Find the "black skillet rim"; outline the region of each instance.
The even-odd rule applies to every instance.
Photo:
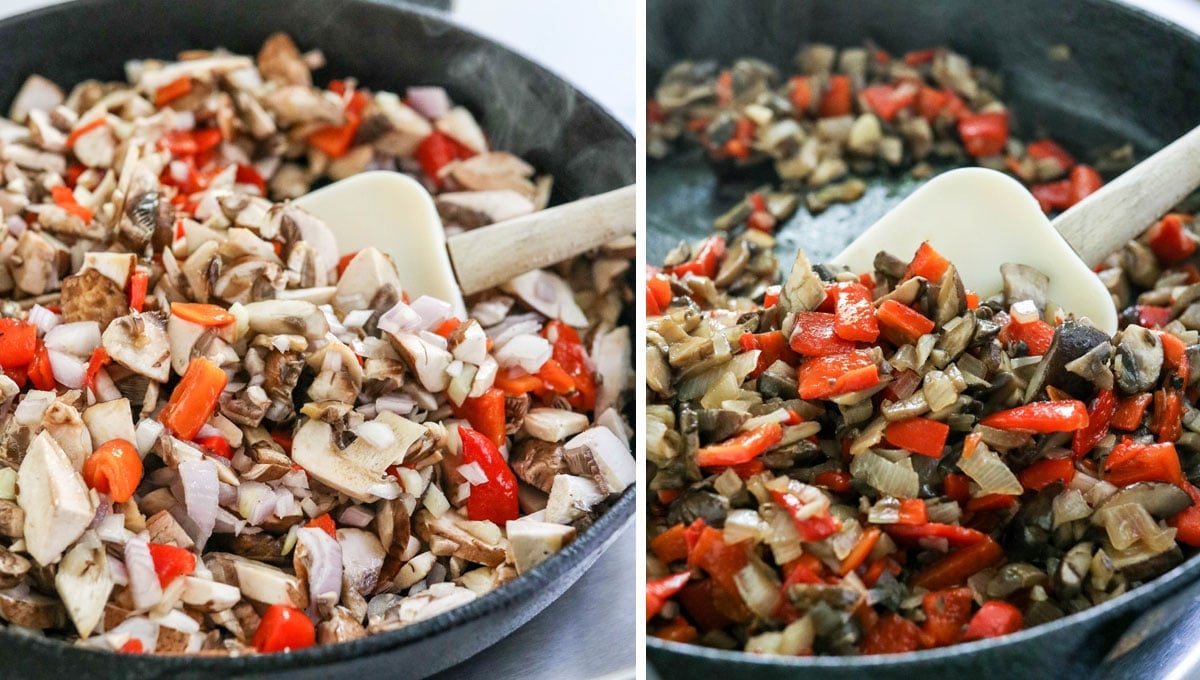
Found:
[[[461,607],[400,629],[332,645],[321,645],[285,653],[225,657],[148,655],[136,657],[142,669],[161,672],[173,669],[193,671],[268,672],[304,665],[310,667],[380,655],[441,634],[468,622],[504,612],[515,604],[530,599],[552,582],[569,575],[590,558],[598,558],[613,542],[620,531],[632,522],[635,515],[636,483],[627,488],[604,514],[576,540],[528,573]],[[379,11],[415,14],[447,31],[460,33],[471,39],[495,46],[512,54],[524,66],[536,73],[566,84],[582,103],[595,108],[603,121],[624,133],[628,141],[633,141],[633,134],[609,110],[561,76],[517,51],[460,25],[437,11],[392,0],[356,0]],[[86,648],[56,638],[19,636],[6,630],[0,630],[0,640],[17,639],[49,654],[78,654],[81,661],[94,656],[110,660],[111,652]],[[76,0],[28,11],[0,20],[0,29],[49,15],[67,12],[80,5],[117,5],[119,0]]]
[[[867,670],[884,667],[908,666],[948,659],[964,655],[1016,646],[1033,639],[1075,626],[1088,619],[1111,619],[1130,609],[1141,599],[1161,599],[1195,579],[1200,572],[1200,554],[1196,554],[1166,574],[1108,601],[1054,621],[999,638],[986,639],[938,648],[905,653],[868,656],[828,656],[790,657],[771,655],[756,655],[737,650],[725,650],[665,640],[648,635],[646,639],[647,649],[654,652],[700,658],[712,661],[753,666],[820,670],[853,668]],[[1083,0],[1092,5],[1104,4],[1130,17],[1144,20],[1195,43],[1200,43],[1200,35],[1162,16],[1118,0]]]

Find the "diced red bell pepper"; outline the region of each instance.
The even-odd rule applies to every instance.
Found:
[[[994,511],[1007,509],[1016,503],[1017,499],[1015,496],[1005,494],[993,493],[975,497],[969,499],[965,505],[965,510],[974,513]]]
[[[848,341],[875,342],[879,334],[879,329],[871,294],[867,287],[857,282],[839,282],[826,289],[834,299],[834,331],[841,338]]]
[[[804,76],[793,76],[789,82],[789,99],[798,112],[803,112],[808,110],[812,103],[813,99],[813,94],[810,79]]]
[[[672,273],[681,278],[689,273],[709,278],[714,278],[718,271],[720,260],[725,255],[726,245],[725,239],[718,235],[707,238],[697,251],[695,257],[690,261],[672,268]]]
[[[1149,405],[1153,400],[1153,396],[1147,392],[1122,398],[1118,403],[1111,420],[1111,428],[1123,431],[1134,431],[1140,427],[1144,419],[1145,413]]]
[[[938,523],[927,523],[922,525],[893,524],[883,525],[884,530],[895,539],[907,540],[915,542],[924,539],[945,539],[951,547],[962,547],[971,546],[981,542],[988,536],[977,530],[962,526]]]
[[[837,523],[827,509],[810,517],[801,517],[804,507],[796,497],[789,493],[775,490],[771,490],[771,495],[774,500],[789,513],[801,536],[804,541],[820,541],[838,531]]]
[[[796,313],[796,319],[792,334],[789,340],[789,346],[799,354],[810,357],[818,357],[847,352],[855,349],[856,344],[837,335],[835,328],[835,314],[819,312],[801,311]]]
[[[185,75],[157,89],[155,93],[155,106],[162,107],[184,95],[191,91],[193,83],[191,77]]]
[[[0,322],[0,368],[6,369],[24,368],[34,361],[38,345],[37,332],[37,327],[30,323],[10,318],[2,318]]]
[[[462,457],[465,464],[478,463],[488,479],[485,483],[471,485],[467,503],[467,513],[470,520],[489,520],[502,527],[507,521],[516,519],[520,516],[517,495],[518,487],[516,477],[492,440],[487,435],[459,425],[459,436],[462,443]]]
[[[1166,366],[1179,378],[1184,386],[1190,383],[1190,361],[1186,353],[1186,344],[1172,333],[1162,332],[1158,334],[1163,345],[1164,359]]]
[[[1135,309],[1137,317],[1137,324],[1147,328],[1160,328],[1170,322],[1171,318],[1171,310],[1167,307],[1144,305],[1136,305]]]
[[[1008,117],[1006,112],[993,112],[989,113],[967,115],[962,117],[958,122],[958,130],[965,149],[969,155],[977,157],[994,155],[1002,152],[1008,139]]]
[[[205,357],[195,357],[190,362],[182,379],[173,392],[166,406],[160,411],[159,420],[173,434],[185,440],[193,440],[215,410],[228,379],[225,372]]]
[[[1076,163],[1075,159],[1063,148],[1051,139],[1046,138],[1029,143],[1026,148],[1027,154],[1034,159],[1041,160],[1052,158],[1058,161],[1059,165],[1063,168],[1064,172],[1069,171]]]
[[[647,620],[651,619],[659,613],[666,601],[679,592],[686,586],[691,576],[690,572],[686,571],[662,578],[646,582],[646,610]]]
[[[590,365],[588,354],[575,330],[557,320],[552,320],[544,328],[542,334],[553,343],[552,359],[574,380],[574,392],[568,396],[568,402],[578,412],[592,411],[595,407],[597,387]]]
[[[1155,392],[1155,399],[1154,428],[1160,442],[1177,442],[1182,435],[1183,395],[1177,390],[1167,389],[1164,388]]]
[[[748,562],[747,543],[743,541],[732,545],[725,542],[723,532],[705,525],[699,531],[694,545],[690,546],[688,560],[689,568],[700,569],[707,573],[728,593],[734,594],[738,593],[735,576]]]
[[[95,389],[95,382],[100,370],[111,361],[104,347],[97,347],[94,350],[86,368],[84,384],[89,389]]]
[[[1192,499],[1192,505],[1168,519],[1168,525],[1176,529],[1176,540],[1192,547],[1200,547],[1200,491],[1191,482],[1180,485]]]
[[[1080,400],[1059,400],[1035,402],[992,414],[982,419],[980,423],[986,426],[1004,430],[1024,430],[1037,433],[1070,432],[1086,427],[1089,423],[1087,408]]]
[[[458,158],[458,148],[450,138],[439,130],[435,130],[420,143],[415,154],[424,174],[440,188],[443,180],[438,176],[442,168]]]
[[[331,538],[336,538],[336,525],[330,513],[328,512],[312,519],[304,525],[307,528],[316,528],[321,530],[328,534]]]
[[[1094,400],[1088,414],[1088,424],[1074,433],[1072,440],[1072,450],[1075,459],[1081,458],[1093,449],[1108,433],[1109,427],[1117,407],[1117,402],[1115,394],[1112,390],[1101,390]]]
[[[652,298],[660,311],[666,309],[670,304],[673,298],[669,279],[661,274],[647,272],[646,282],[649,299]]]
[[[1013,319],[1003,328],[1000,337],[1001,341],[1010,343],[1023,342],[1028,349],[1028,356],[1042,356],[1048,351],[1055,333],[1054,328],[1039,318],[1023,324]]]
[[[691,625],[684,616],[676,616],[672,621],[665,625],[657,628],[649,634],[657,638],[675,642],[686,643],[692,642],[699,634],[696,628]]]
[[[303,649],[314,645],[316,637],[314,624],[304,612],[291,606],[282,604],[273,604],[267,609],[252,639],[252,644],[260,653],[269,653]]]
[[[148,288],[149,273],[139,269],[133,272],[129,280],[129,305],[132,310],[139,312],[143,310]]]
[[[899,499],[899,508],[895,524],[916,525],[923,525],[928,523],[928,510],[925,502],[921,499]]]
[[[149,550],[161,587],[165,587],[172,582],[175,578],[193,573],[196,565],[196,557],[192,552],[176,546],[154,543],[149,543]]]
[[[820,117],[834,117],[852,113],[852,89],[849,77],[842,75],[832,75],[830,79],[828,89],[821,98],[818,112]]]
[[[865,562],[877,543],[882,533],[878,527],[869,527],[864,530],[861,538],[841,562],[839,566],[839,575],[844,576],[854,571]]]
[[[672,562],[687,559],[688,549],[685,533],[686,528],[682,523],[678,523],[650,540],[649,544],[651,549],[660,560],[668,564]]]
[[[970,497],[969,478],[962,474],[956,473],[949,473],[944,477],[943,493],[960,504],[966,503]]]
[[[1055,210],[1063,210],[1071,206],[1071,187],[1068,179],[1041,183],[1030,186],[1030,191],[1039,204],[1044,213],[1049,213]]]
[[[973,599],[971,588],[961,587],[931,592],[922,597],[922,606],[925,616],[923,631],[928,639],[928,647],[939,647],[957,643],[962,637],[964,627],[971,618]]]
[[[213,436],[197,438],[194,442],[214,455],[229,460],[233,458],[233,451],[231,445],[224,437],[213,435]]]
[[[941,422],[920,417],[916,417],[905,420],[889,423],[884,433],[884,437],[888,443],[914,453],[933,458],[941,458],[949,432],[949,426]]]
[[[890,342],[895,345],[914,344],[923,335],[933,331],[935,323],[920,313],[895,300],[890,299],[884,301],[878,309],[877,314],[882,334]]]
[[[1017,477],[1021,484],[1026,490],[1039,491],[1049,486],[1055,482],[1062,482],[1064,486],[1070,483],[1076,472],[1073,460],[1069,458],[1049,459],[1039,461],[1018,472]]]
[[[905,54],[903,58],[904,63],[909,66],[918,66],[924,64],[931,63],[934,59],[937,52],[937,48],[927,48],[911,51]]]
[[[854,350],[847,353],[807,359],[801,363],[798,371],[799,395],[801,399],[823,399],[876,386],[880,380],[873,353],[869,350]]]
[[[918,276],[935,283],[939,281],[950,266],[950,262],[939,253],[926,241],[920,245],[902,276],[904,280]]]
[[[920,647],[921,631],[917,624],[893,612],[889,612],[879,617],[878,623],[865,636],[860,646],[860,653],[864,655],[889,654],[915,651]]]
[[[824,487],[836,493],[845,493],[851,489],[851,476],[847,473],[843,471],[827,471],[819,473],[814,477],[813,482],[815,485]]]
[[[920,116],[930,122],[936,119],[943,109],[944,110],[950,101],[950,97],[944,92],[928,86],[922,86],[917,97],[917,111]]]
[[[1099,174],[1094,169],[1087,165],[1079,164],[1072,169],[1068,178],[1069,188],[1069,197],[1070,205],[1074,206],[1088,196],[1101,188],[1103,181]]]
[[[727,616],[716,606],[715,601],[718,595],[715,591],[716,587],[712,579],[707,579],[700,581],[693,581],[686,586],[676,596],[676,601],[680,603],[691,619],[700,627],[705,630],[714,630],[723,629],[731,623],[732,619]]]
[[[498,447],[506,443],[505,392],[499,388],[493,387],[486,390],[480,397],[469,397],[464,400],[462,405],[453,409],[456,417],[468,420],[473,428],[487,437]]]
[[[906,83],[897,86],[882,84],[869,86],[860,91],[860,95],[866,103],[868,107],[885,120],[891,122],[899,111],[913,105],[917,98],[919,90],[916,86]]]
[[[972,617],[962,638],[967,641],[998,637],[1016,632],[1022,629],[1023,617],[1021,611],[1015,606],[1005,601],[993,600],[984,603],[978,612]]]
[[[723,442],[698,449],[695,453],[695,462],[699,467],[729,466],[745,463],[768,451],[782,440],[782,427],[777,423],[772,422],[762,424],[755,428],[741,433]]]
[[[772,285],[767,288],[764,294],[763,307],[765,308],[769,308],[777,305],[781,294],[782,287],[779,285]]]
[[[36,389],[47,391],[55,389],[56,382],[54,378],[47,349],[42,341],[38,341],[34,358],[27,368],[27,377]]]
[[[1185,226],[1185,221],[1191,221],[1189,216],[1177,213],[1170,213],[1153,225],[1147,232],[1148,245],[1162,264],[1169,266],[1177,264],[1189,258],[1196,251],[1196,240]]]
[[[1183,485],[1183,477],[1179,457],[1174,444],[1169,442],[1140,444],[1125,438],[1112,449],[1105,460],[1103,468],[1103,479],[1119,487],[1143,481],[1159,481]]]
[[[1003,548],[990,537],[985,535],[982,540],[951,553],[918,572],[910,580],[910,585],[931,590],[937,590],[959,585],[965,582],[967,578],[982,570],[1000,563],[1004,558]]]
[[[745,333],[739,338],[739,345],[743,351],[759,350],[760,354],[755,369],[751,372],[750,377],[757,377],[776,361],[781,360],[795,367],[799,362],[799,358],[794,351],[790,348],[781,331],[771,331],[757,334]]]

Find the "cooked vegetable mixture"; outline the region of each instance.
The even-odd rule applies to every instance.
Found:
[[[1004,291],[986,300],[964,287],[954,266],[927,244],[905,259],[880,252],[871,273],[844,272],[811,265],[801,251],[782,285],[765,286],[775,275],[773,256],[740,236],[727,248],[722,235],[673,253],[663,271],[649,271],[647,298],[647,449],[651,485],[647,601],[650,633],[661,638],[769,654],[881,654],[931,648],[1015,632],[1107,601],[1173,568],[1200,543],[1200,369],[1200,277],[1191,215],[1171,213],[1108,260],[1100,271],[1122,312],[1122,329],[1113,337],[1067,315],[1046,297],[1047,274],[1022,265],[1003,266]]]
[[[933,165],[972,163],[1008,172],[1027,184],[1046,211],[1066,209],[1101,186],[1098,170],[1122,169],[1131,162],[1132,147],[1107,150],[1094,167],[1077,163],[1071,154],[1050,138],[1023,143],[1010,136],[1011,112],[1000,99],[1003,83],[1000,75],[974,65],[964,56],[944,48],[921,49],[896,57],[873,45],[838,50],[830,45],[814,44],[804,47],[795,58],[796,75],[786,76],[774,66],[753,58],[740,59],[727,69],[713,62],[681,62],[665,72],[649,105],[647,129],[649,155],[664,158],[682,141],[689,147],[700,146],[721,171],[743,172],[753,166],[771,164],[779,181],[740,202],[716,220],[715,228],[726,231],[741,223],[766,232],[795,213],[802,193],[807,208],[815,214],[834,203],[856,201],[867,188],[860,175],[907,171],[917,178],[933,173]]]
[[[0,615],[8,629],[121,652],[238,654],[296,649],[395,629],[463,605],[531,569],[574,539],[635,477],[623,412],[629,380],[629,333],[617,320],[631,294],[624,281],[634,244],[619,242],[554,269],[532,272],[469,300],[470,316],[461,320],[443,300],[407,296],[391,258],[371,247],[342,257],[327,225],[288,202],[322,178],[339,179],[370,168],[415,174],[432,190],[449,229],[473,228],[545,207],[551,181],[516,156],[492,150],[475,118],[436,87],[411,87],[404,97],[360,88],[352,78],[313,86],[320,52],[301,53],[286,35],[274,35],[254,58],[219,51],[182,53],[177,62],[129,61],[126,83],[81,82],[67,93],[41,76],[29,77],[0,126],[4,181],[0,194]]]

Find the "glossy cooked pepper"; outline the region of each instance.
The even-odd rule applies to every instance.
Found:
[[[986,426],[1006,430],[1023,430],[1038,433],[1073,432],[1087,426],[1089,421],[1086,406],[1079,400],[1060,400],[1035,402],[992,414],[982,419],[980,423]]]
[[[741,433],[723,442],[698,449],[695,454],[696,464],[701,467],[730,466],[748,462],[775,446],[782,438],[782,428],[778,423],[770,422]]]
[[[508,521],[517,519],[520,515],[517,495],[518,487],[514,473],[500,453],[494,442],[484,434],[460,425],[458,431],[462,446],[463,464],[477,463],[488,478],[483,484],[473,484],[467,500],[467,515],[472,520],[489,520],[502,527]]]
[[[253,636],[252,644],[259,652],[268,653],[302,649],[313,646],[316,639],[315,626],[305,613],[293,607],[282,604],[273,604],[267,610]]]
[[[181,381],[172,393],[168,402],[159,415],[159,419],[175,436],[188,441],[192,440],[212,415],[222,392],[227,382],[227,376],[223,370],[204,357],[197,357],[192,359]]]

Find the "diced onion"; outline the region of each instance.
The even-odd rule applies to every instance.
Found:
[[[386,449],[395,443],[395,436],[391,429],[385,424],[375,421],[365,421],[353,429],[354,433],[372,446],[379,449]]]
[[[780,603],[781,597],[780,584],[768,569],[755,560],[749,563],[734,575],[734,579],[738,592],[749,609],[762,618],[769,618],[773,616]]]
[[[84,384],[87,364],[74,356],[55,349],[49,349],[48,354],[54,379],[67,388],[76,389],[82,388]]]
[[[43,336],[56,326],[62,322],[62,317],[48,309],[36,303],[29,311],[27,321],[35,325]]]
[[[1021,495],[1024,490],[1014,473],[997,454],[980,443],[970,457],[964,457],[959,460],[958,465],[959,469],[976,482],[980,487],[980,495],[994,494]]]
[[[737,509],[730,512],[726,518],[723,533],[725,542],[730,545],[746,540],[750,540],[756,544],[763,541],[764,537],[769,535],[770,527],[755,510],[747,509]]]
[[[916,498],[919,492],[919,477],[913,468],[911,461],[905,458],[899,462],[892,462],[873,452],[869,451],[855,457],[851,465],[851,474],[855,477],[861,479],[881,493],[899,498]]]
[[[488,481],[488,477],[478,462],[473,462],[458,466],[457,471],[467,480],[469,484],[476,485],[483,484]]]
[[[1013,321],[1021,324],[1025,324],[1040,320],[1041,316],[1036,304],[1031,300],[1023,300],[1013,303],[1010,307],[1010,315]]]
[[[409,106],[423,116],[431,120],[436,120],[444,115],[450,110],[451,101],[444,88],[435,86],[407,87],[405,99]]]
[[[163,431],[163,425],[156,420],[151,418],[143,418],[138,424],[135,430],[135,442],[140,456],[144,458],[152,449]]]
[[[374,513],[367,508],[360,505],[353,505],[346,508],[340,515],[338,519],[340,524],[353,527],[360,528],[367,527],[374,518]]]
[[[1079,489],[1068,489],[1055,497],[1052,504],[1053,528],[1069,522],[1089,517],[1092,511]]]

